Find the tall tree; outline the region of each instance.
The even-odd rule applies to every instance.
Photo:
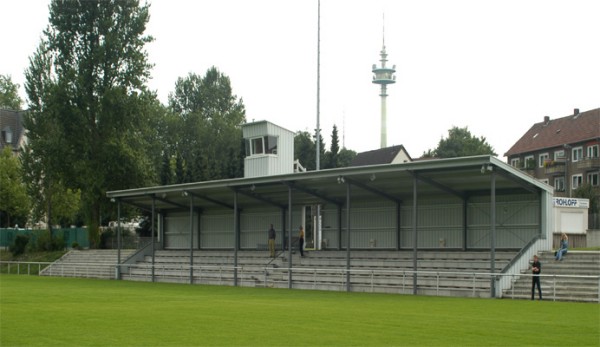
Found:
[[[335,168],[339,167],[338,159],[339,151],[339,140],[337,127],[334,123],[331,138],[331,142],[330,151],[326,153],[327,163],[326,168]]]
[[[356,156],[357,155],[356,151],[350,150],[345,148],[345,147],[340,150],[340,151],[338,155],[338,167],[348,167]]]
[[[21,166],[18,158],[13,155],[10,147],[5,147],[0,153],[0,227],[11,227],[16,224],[25,225],[29,211],[29,198],[27,194],[26,187],[22,180]]]
[[[50,3],[49,26],[45,31],[39,48],[30,59],[30,66],[26,73],[26,89],[30,103],[30,115],[25,127],[36,134],[31,144],[33,160],[43,160],[44,176],[62,182],[66,188],[81,191],[82,202],[85,207],[92,246],[97,243],[101,209],[108,203],[104,193],[110,189],[120,189],[143,185],[155,179],[161,158],[148,158],[147,146],[157,137],[151,134],[156,114],[155,96],[147,92],[146,84],[151,68],[143,46],[153,38],[144,35],[149,16],[149,5],[140,6],[138,0],[79,0],[65,1],[55,0]],[[44,135],[44,130],[52,130]]]
[[[237,98],[232,92],[230,79],[215,67],[210,67],[203,77],[191,72],[187,77],[178,79],[175,85],[175,91],[169,95],[169,106],[172,111],[180,116],[179,122],[171,124],[178,132],[179,136],[173,136],[174,142],[169,145],[177,150],[174,154],[180,161],[184,171],[185,182],[198,181],[213,179],[240,177],[243,175],[243,154],[241,144],[241,126],[245,121],[245,108],[242,100]]]
[[[435,158],[448,158],[469,156],[489,154],[495,156],[496,154],[491,145],[487,143],[485,137],[476,137],[471,134],[467,127],[461,128],[453,126],[448,132],[448,137],[440,140],[437,147],[424,153],[422,157]]]
[[[19,85],[12,82],[12,79],[10,75],[0,75],[0,108],[15,110],[21,110],[22,100],[18,93]]]
[[[298,132],[294,138],[294,158],[299,160],[301,165],[308,170],[316,170],[316,145],[311,136],[307,131],[301,131],[303,132]]]

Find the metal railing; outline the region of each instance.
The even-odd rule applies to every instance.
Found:
[[[122,279],[150,281],[154,280],[201,284],[230,285],[235,284],[234,275],[238,277],[240,286],[258,286],[287,288],[288,274],[292,273],[292,287],[307,289],[323,289],[345,291],[347,287],[347,278],[350,278],[351,290],[366,292],[391,292],[401,294],[411,294],[413,289],[413,276],[417,275],[417,289],[422,293],[439,296],[441,292],[462,292],[462,296],[479,297],[489,295],[489,285],[492,278],[498,281],[502,278],[508,277],[512,284],[510,289],[503,293],[515,299],[515,283],[521,277],[530,278],[532,274],[508,274],[477,272],[401,270],[355,269],[294,267],[290,268],[278,268],[258,266],[194,265],[176,263],[172,264],[158,264],[121,264],[120,267],[127,267],[130,271],[122,273]],[[39,275],[48,266],[53,264],[46,275],[77,277],[93,277],[101,269],[111,268],[113,272],[117,265],[90,263],[65,263],[0,261],[1,273],[32,275]],[[564,275],[540,274],[544,291],[551,290],[552,296],[546,294],[546,298],[550,297],[553,301],[565,299],[558,291],[562,284],[560,280],[571,279],[583,280],[588,279],[595,283],[595,295],[592,299],[588,291],[588,301],[600,302],[600,275]],[[571,293],[568,297],[577,299],[576,294]],[[530,294],[530,289],[519,292]],[[548,283],[551,278],[552,283],[549,288]]]

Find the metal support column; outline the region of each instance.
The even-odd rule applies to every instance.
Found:
[[[151,277],[151,281],[154,282],[155,280],[155,242],[154,238],[155,230],[155,217],[156,219],[155,210],[155,198],[153,195],[152,200],[152,204],[151,235],[151,246],[152,256]]]
[[[283,252],[285,249],[285,237],[286,231],[285,224],[286,216],[286,212],[285,208],[282,208],[281,211],[281,229],[282,227],[281,236],[281,251]]]
[[[490,283],[491,297],[494,298],[495,296],[495,258],[496,236],[496,179],[495,170],[492,170],[491,175],[491,189],[490,216],[491,248],[491,252],[490,259],[491,257],[491,262],[490,266],[492,275],[490,281],[492,282]]]
[[[418,240],[417,225],[418,227],[417,218],[418,217],[417,210],[417,191],[418,179],[416,175],[414,175],[413,180],[413,209],[412,218],[413,240],[413,294],[417,295],[417,273],[418,267],[417,260]]]
[[[400,218],[401,214],[401,204],[398,202],[396,202],[396,249],[398,252],[401,248],[401,222]]]
[[[194,280],[193,281],[193,276],[194,254],[193,250],[194,246],[193,244],[194,240],[193,233],[194,235],[193,210],[193,197],[190,193],[189,197],[190,201],[190,222],[189,220],[190,226],[190,280],[190,284],[193,284]]]
[[[121,203],[119,199],[117,202],[117,217],[118,221],[117,236],[117,243],[118,247],[117,258],[116,278],[117,280],[121,279],[121,246],[122,248],[121,241],[121,233],[122,235],[121,228]]]
[[[462,251],[466,251],[468,247],[468,238],[467,234],[468,228],[468,199],[466,196],[463,200],[462,208],[463,210],[463,222],[462,229],[463,227],[462,234],[463,232],[462,239]]]
[[[342,248],[342,206],[338,204],[337,209],[338,231],[337,236],[338,236],[337,249],[339,252]]]
[[[288,227],[289,231],[288,242],[288,288],[292,290],[292,237],[291,233],[292,227],[292,188],[288,186]]]
[[[351,290],[350,281],[350,253],[351,245],[350,222],[350,216],[351,208],[350,203],[351,199],[350,194],[351,194],[350,183],[346,181],[346,237],[347,245],[346,250],[347,248],[346,257],[346,270],[347,268],[346,277],[346,289],[348,292]]]
[[[239,222],[238,213],[239,215],[238,208],[238,192],[234,190],[234,286],[238,286],[238,260],[239,238]]]

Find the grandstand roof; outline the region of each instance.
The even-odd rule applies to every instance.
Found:
[[[263,177],[242,178],[141,188],[108,192],[107,196],[144,209],[150,210],[153,204],[158,211],[189,210],[190,202],[189,195],[195,197],[193,204],[197,208],[207,209],[238,208],[263,204],[286,208],[291,198],[292,205],[329,204],[344,206],[349,198],[346,192],[350,192],[351,200],[378,197],[400,203],[405,200],[412,200],[415,177],[418,182],[416,189],[418,197],[434,197],[444,193],[464,197],[491,194],[492,171],[495,175],[494,185],[496,194],[517,191],[552,194],[552,187],[538,181],[494,157],[485,155],[480,156],[431,160],[394,164],[374,165],[313,171]]]

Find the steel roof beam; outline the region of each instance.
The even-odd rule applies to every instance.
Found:
[[[369,186],[352,178],[346,177],[344,179],[353,185],[370,192],[376,195],[379,195],[390,200],[395,202],[399,204],[402,203],[402,200],[396,197]]]
[[[235,191],[243,195],[257,200],[280,208],[285,209],[287,208],[287,205],[284,205],[274,201],[261,195],[254,192],[249,192],[239,189],[237,189],[231,188]]]
[[[296,189],[307,194],[314,196],[320,199],[328,202],[333,204],[337,206],[342,206],[345,204],[344,203],[331,198],[324,195],[320,193],[315,190],[311,189],[298,185],[294,182],[283,181],[282,183],[291,188]]]
[[[454,195],[462,199],[466,199],[466,194],[464,193],[459,192],[444,185],[430,178],[420,175],[418,175],[418,179],[422,181],[443,191],[452,195]],[[414,175],[417,175],[415,172]]]
[[[183,205],[172,201],[162,197],[155,194],[154,197],[157,200],[168,204],[177,207],[186,209],[190,206],[186,205]]]
[[[205,196],[194,193],[190,191],[183,191],[194,197],[200,199],[216,204],[220,206],[225,207],[232,210],[234,209],[234,206],[218,200]]]

